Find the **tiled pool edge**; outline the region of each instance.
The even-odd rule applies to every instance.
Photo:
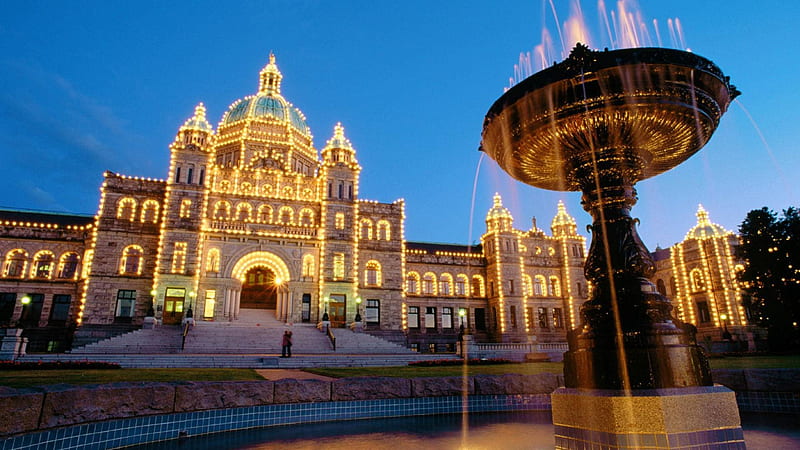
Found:
[[[283,425],[374,418],[384,418],[462,413],[464,397],[458,396],[442,397],[405,398],[266,405],[160,415],[114,420],[61,428],[18,436],[0,441],[0,450],[44,449],[48,448],[69,449],[109,449],[213,433]],[[523,411],[549,411],[551,406],[549,394],[518,394],[514,395],[472,395],[467,397],[467,411],[471,413]]]
[[[109,449],[174,439],[184,435],[189,436],[283,425],[374,418],[385,418],[460,413],[463,409],[463,396],[405,398],[278,404],[178,413],[112,420],[48,430],[0,440],[0,450],[19,449]],[[518,394],[514,395],[471,395],[467,397],[467,411],[471,413],[525,411],[550,411],[550,394]],[[781,392],[737,392],[737,402],[741,412],[767,412],[800,414],[800,394]]]

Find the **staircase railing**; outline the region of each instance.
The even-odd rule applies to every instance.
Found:
[[[181,350],[185,350],[185,346],[186,338],[189,332],[190,328],[190,324],[188,321],[184,324],[184,328],[182,333],[182,337]]]
[[[334,351],[336,351],[336,338],[334,335],[330,326],[326,326],[326,333],[332,345],[333,352]]]

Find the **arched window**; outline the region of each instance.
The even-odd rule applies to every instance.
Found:
[[[467,294],[466,287],[468,283],[468,277],[464,274],[458,274],[456,278],[455,285],[455,295],[460,296],[466,296]]]
[[[130,197],[125,197],[118,202],[117,207],[116,218],[125,220],[134,221],[136,213],[136,209],[137,203],[135,199]]]
[[[294,211],[291,207],[287,206],[282,206],[279,211],[279,223],[287,225],[294,225]]]
[[[237,205],[236,211],[236,220],[246,222],[252,222],[252,206],[246,202],[242,202]]]
[[[695,268],[690,273],[690,278],[693,291],[700,291],[704,290],[705,285],[702,273],[699,269]]]
[[[131,245],[124,248],[120,264],[120,274],[127,275],[141,275],[143,263],[143,249],[137,245]]]
[[[365,284],[368,286],[380,286],[382,282],[381,266],[379,262],[374,260],[370,260],[365,267]]]
[[[158,213],[160,205],[157,201],[152,199],[147,199],[142,205],[141,213],[140,218],[140,222],[145,223],[147,222],[152,223],[156,223],[158,219]]]
[[[383,240],[387,241],[391,240],[391,228],[389,222],[385,220],[380,220],[377,224],[377,240]]]
[[[534,275],[534,283],[533,287],[535,296],[546,296],[546,291],[545,287],[546,285],[546,280],[544,276],[540,275]]]
[[[307,226],[309,227],[314,225],[314,211],[308,208],[304,208],[300,211],[299,218],[299,225],[303,226]]]
[[[533,284],[532,279],[530,275],[524,274],[522,275],[523,289],[523,294],[529,297],[533,295]]]
[[[415,295],[419,293],[419,282],[420,278],[418,273],[413,271],[407,273],[406,280],[406,289],[408,294],[413,294]]]
[[[31,278],[38,278],[47,279],[51,278],[53,272],[55,257],[53,253],[47,250],[43,250],[35,254],[31,274]]]
[[[189,199],[182,199],[179,214],[180,218],[190,218],[191,216],[191,211],[192,201]]]
[[[373,237],[373,222],[369,219],[361,219],[360,228],[360,240],[371,240]]]
[[[657,281],[656,286],[659,293],[665,296],[667,295],[666,287],[665,283],[663,279],[657,279]]]
[[[448,296],[452,294],[452,288],[453,280],[452,276],[448,273],[444,273],[440,275],[439,288],[439,295]]]
[[[229,202],[225,201],[219,201],[215,203],[214,210],[213,218],[219,220],[226,220],[230,218],[231,206]]]
[[[16,249],[9,252],[6,256],[3,273],[5,277],[16,278],[22,278],[24,275],[27,263],[28,255],[26,251],[21,249]]]
[[[206,271],[209,272],[215,272],[213,273],[219,272],[220,266],[220,253],[219,249],[215,248],[211,248],[207,253],[206,262]]]
[[[422,283],[422,295],[436,295],[436,276],[432,272],[428,272],[423,276]]]
[[[473,275],[472,280],[471,288],[471,292],[472,296],[477,297],[485,297],[485,283],[483,277],[479,275]]]
[[[560,283],[558,277],[554,276],[551,276],[549,280],[550,281],[549,288],[549,292],[551,296],[557,296],[555,297],[561,296],[561,288]]]
[[[306,254],[303,258],[302,269],[302,276],[307,277],[314,277],[314,273],[315,261],[314,255],[310,254]]]
[[[335,228],[338,230],[343,230],[345,227],[345,217],[344,213],[338,211],[335,215]]]
[[[60,257],[58,273],[58,278],[63,279],[70,279],[77,278],[80,259],[79,255],[76,253],[70,252],[72,253],[65,253]]]
[[[269,205],[262,204],[264,205],[259,206],[258,211],[258,222],[260,223],[271,224],[273,221],[273,208]]]

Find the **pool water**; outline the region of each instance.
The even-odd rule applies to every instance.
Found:
[[[499,449],[552,449],[555,443],[550,412],[509,412],[476,414],[468,416],[465,427],[461,415],[418,416],[399,418],[349,421],[283,426],[229,432],[133,447],[137,449],[180,449],[185,450],[240,449],[266,450],[279,449],[306,450],[368,450],[389,448],[393,450],[444,449],[494,450]],[[800,416],[742,413],[742,419],[747,449],[800,449]]]

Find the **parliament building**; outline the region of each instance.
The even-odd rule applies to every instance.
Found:
[[[326,315],[333,326],[346,326],[361,318],[367,332],[396,340],[400,335],[410,348],[425,352],[453,351],[460,332],[472,333],[479,342],[566,342],[566,331],[579,325],[579,308],[591,291],[583,275],[586,241],[561,202],[547,232],[533,224],[529,230],[515,229],[512,216],[496,194],[479,245],[470,246],[407,241],[404,236],[405,201],[385,203],[360,198],[359,183],[361,169],[355,148],[338,124],[320,152],[316,149],[303,113],[281,95],[282,75],[273,56],[259,74],[257,93],[233,102],[215,129],[208,121],[202,103],[178,131],[169,148],[170,161],[166,179],[152,179],[105,172],[95,216],[0,210],[0,326],[25,328],[30,351],[61,351],[74,344],[90,342],[139,327],[148,316],[173,325],[190,314],[195,320],[236,321],[253,309],[272,310],[278,320],[290,323],[319,323]],[[736,238],[726,234],[718,239],[684,246],[661,263],[658,286],[677,300],[683,319],[701,325],[722,326],[722,310],[731,326],[746,324],[738,290],[729,272],[734,267],[730,249]],[[702,263],[683,261],[696,255]]]

